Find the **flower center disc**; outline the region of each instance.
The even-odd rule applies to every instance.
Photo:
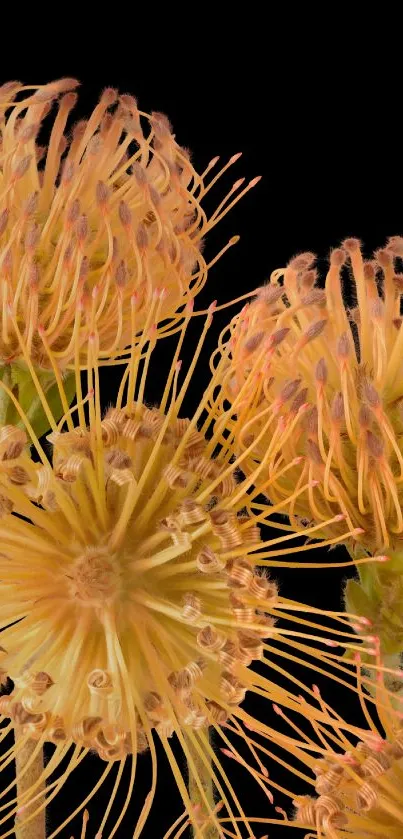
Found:
[[[114,599],[120,591],[120,570],[115,556],[110,554],[107,548],[96,547],[87,549],[84,555],[78,557],[73,568],[73,572],[69,576],[71,580],[71,594],[85,605],[94,606]]]

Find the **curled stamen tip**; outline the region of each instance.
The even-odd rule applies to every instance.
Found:
[[[188,313],[192,313],[194,309],[194,298],[193,298],[186,303],[186,308]]]
[[[43,336],[45,332],[45,328],[42,323],[38,323],[37,330],[39,334],[39,335]]]
[[[312,685],[312,690],[316,697],[321,695],[320,692],[319,687],[315,684]]]
[[[361,616],[357,616],[356,620],[366,626],[372,626],[373,624],[373,622],[368,618]]]
[[[242,156],[242,152],[240,152],[233,155],[232,156],[229,161],[229,164],[233,164],[234,163]],[[217,159],[218,161],[218,158]]]
[[[323,639],[323,642],[326,646],[331,647],[335,647],[339,646],[338,642],[335,641],[330,639]]]
[[[182,366],[182,360],[179,359],[176,364],[175,367],[176,372],[179,372]]]
[[[310,487],[315,487],[319,485],[320,483],[320,481],[318,480],[314,480],[308,483]]]
[[[251,180],[248,185],[251,188],[258,184],[262,178],[262,176],[257,176]]]
[[[341,521],[346,519],[346,515],[344,514],[339,514],[335,516],[335,520],[336,522]]]
[[[389,556],[385,555],[380,555],[373,558],[378,562],[385,562],[389,560],[390,558]]]
[[[262,765],[261,770],[263,775],[268,778],[269,777],[269,773],[266,767]]]
[[[302,456],[296,456],[298,457],[294,458],[293,463],[294,465],[298,465],[299,464],[305,460],[305,457],[301,455]]]
[[[356,528],[352,531],[352,535],[357,536],[355,535],[360,535],[365,533],[365,530],[362,528]]]
[[[220,751],[226,756],[230,758],[235,759],[235,755],[228,749],[224,748],[220,748]]]
[[[234,235],[229,241],[228,245],[232,246],[236,244],[240,241],[240,236],[238,235]]]
[[[213,314],[217,306],[217,300],[214,300],[210,305],[208,308],[208,313],[209,315]]]
[[[362,663],[361,662],[361,656],[359,652],[355,652],[353,658],[354,661],[358,664]]]
[[[244,182],[246,178],[242,177],[235,182],[234,183],[231,189],[231,193],[232,192],[236,191]]]

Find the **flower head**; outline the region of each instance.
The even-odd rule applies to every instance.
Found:
[[[55,363],[62,370],[86,366],[88,335],[96,329],[99,337],[99,356],[101,364],[120,355],[134,341],[151,316],[155,319],[154,294],[158,292],[158,334],[165,335],[178,325],[184,304],[192,301],[206,280],[208,266],[202,256],[202,238],[255,182],[242,189],[243,180],[237,182],[209,220],[200,203],[209,188],[206,178],[219,159],[215,158],[201,176],[193,169],[188,152],[178,145],[167,117],[159,113],[149,115],[139,110],[135,98],[107,88],[87,121],[80,121],[70,129],[65,130],[76,101],[76,80],[65,79],[35,88],[11,82],[0,87],[0,272],[2,292],[0,311],[0,361],[18,361],[51,371]],[[44,120],[56,102],[57,108],[46,147],[37,144]],[[235,154],[223,170],[240,157]],[[136,319],[130,315],[135,302]]]
[[[282,822],[293,836],[292,828],[310,830],[304,836],[309,839],[341,839],[351,837],[359,839],[388,836],[400,839],[403,828],[403,811],[401,805],[401,780],[403,764],[403,700],[395,701],[386,684],[391,677],[402,681],[402,672],[389,669],[380,654],[379,638],[372,637],[373,648],[364,669],[360,653],[355,653],[354,660],[348,667],[351,680],[343,694],[343,714],[328,702],[317,685],[313,685],[310,698],[300,695],[291,711],[275,704],[274,709],[280,720],[275,740],[285,750],[279,762],[289,771],[284,786],[278,787],[288,798],[293,807],[284,802],[286,809],[277,807]],[[262,756],[266,755],[279,760],[278,755],[267,750],[259,737],[261,730],[258,724],[253,726],[249,744]],[[339,675],[347,670],[345,662],[341,668],[336,655],[331,657]],[[307,788],[312,787],[312,795],[299,793],[302,781]],[[278,824],[278,819],[268,818],[260,820],[268,826]],[[353,706],[355,723],[347,720]],[[359,702],[352,704],[351,689]],[[361,710],[362,725],[355,724]],[[324,692],[329,693],[327,684]]]
[[[317,831],[315,835],[330,839],[337,837],[353,836],[357,839],[371,839],[375,836],[388,836],[398,839],[403,832],[403,810],[401,806],[401,780],[403,765],[403,749],[402,704],[397,711],[390,705],[390,698],[383,682],[383,668],[379,666],[375,691],[375,705],[381,720],[383,729],[378,730],[367,708],[368,697],[361,692],[360,697],[369,727],[362,729],[356,729],[345,722],[317,695],[323,711],[323,720],[316,730],[316,748],[306,737],[304,742],[293,743],[293,752],[313,771],[316,797],[300,796],[293,801],[296,807],[295,824],[309,825]]]
[[[359,548],[374,554],[399,552],[403,547],[403,387],[402,364],[403,330],[401,311],[402,278],[396,271],[396,259],[403,251],[403,240],[395,237],[369,261],[364,261],[359,242],[351,239],[344,242],[343,247],[332,252],[324,287],[317,282],[317,273],[312,267],[314,256],[308,253],[295,257],[286,268],[273,272],[270,281],[231,323],[229,340],[221,348],[227,362],[226,398],[232,406],[226,414],[235,414],[234,431],[240,452],[255,438],[256,444],[250,462],[251,469],[271,450],[271,463],[288,464],[299,456],[299,461],[278,480],[271,482],[268,494],[273,503],[285,502],[308,480],[312,484],[288,506],[292,523],[299,528],[304,521],[323,523],[322,534],[337,540],[342,525],[336,521],[330,528],[324,523],[338,510],[344,514]],[[343,289],[343,267],[350,262],[352,282]]]
[[[300,625],[301,605],[281,601],[276,584],[256,566],[275,566],[285,539],[289,545],[290,533],[262,545],[258,525],[270,514],[266,505],[259,513],[260,466],[251,477],[241,477],[242,457],[237,459],[218,422],[213,430],[206,407],[220,383],[220,371],[215,374],[192,420],[179,418],[180,407],[198,355],[196,354],[179,389],[180,363],[173,363],[159,408],[148,406],[143,396],[153,343],[149,340],[127,366],[127,401],[120,392],[116,405],[101,417],[96,346],[88,376],[88,394],[51,432],[52,455],[48,459],[25,416],[24,421],[39,456],[38,463],[29,459],[23,432],[9,427],[1,432],[0,495],[2,505],[0,575],[2,582],[0,604],[2,673],[13,680],[12,694],[0,698],[1,719],[10,718],[15,728],[17,754],[26,741],[54,743],[55,753],[42,778],[57,786],[53,778],[66,754],[70,755],[66,778],[88,749],[106,763],[106,776],[114,765],[131,760],[130,782],[125,802],[111,835],[117,831],[130,800],[140,752],[150,750],[154,778],[156,771],[155,735],[159,736],[168,755],[185,805],[185,816],[196,826],[197,819],[169,741],[176,734],[203,797],[195,756],[212,754],[206,731],[212,725],[230,747],[229,756],[242,761],[228,739],[224,725],[245,738],[242,725],[255,722],[241,706],[247,690],[290,707],[296,706],[289,689],[278,686],[269,674],[256,673],[248,666],[257,659],[268,668],[271,656],[285,656],[285,666],[272,665],[290,684],[302,685],[288,673],[289,656],[299,634],[308,636],[293,658],[303,665],[304,654],[315,646],[315,657],[326,665],[328,648],[347,644],[344,619],[341,632],[326,628],[313,617]],[[228,781],[225,769],[212,761],[210,770],[225,816],[204,806],[202,815],[217,828],[222,817],[236,827],[238,818],[225,792]],[[19,800],[20,817],[28,820],[44,806],[43,793],[26,788]],[[139,836],[153,802],[154,786],[144,805],[135,834]],[[272,793],[259,766],[251,772],[271,800]],[[277,628],[276,621],[284,609],[296,628]],[[261,730],[271,740],[276,733],[262,723]],[[100,836],[111,811],[108,806],[98,832]],[[0,824],[16,811],[13,801]],[[235,810],[246,820],[235,797]],[[206,319],[205,332],[211,320],[211,311]],[[359,640],[367,648],[365,633]]]

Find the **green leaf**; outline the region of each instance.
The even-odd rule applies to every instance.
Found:
[[[61,419],[65,412],[61,400],[57,383],[53,382],[45,391],[47,401],[56,423]],[[28,417],[38,438],[50,430],[48,419],[39,400],[39,405],[36,404],[34,410],[28,412]],[[63,387],[69,407],[74,399],[76,392],[75,373],[69,371],[63,382]]]
[[[37,392],[36,386],[27,367],[21,363],[9,364],[0,369],[0,376],[13,391],[22,409],[33,428],[38,438],[50,430],[49,422]],[[36,370],[36,375],[45,394],[47,402],[55,422],[59,421],[64,413],[58,387],[53,372],[46,370]],[[4,400],[0,399],[0,424],[13,424],[24,428],[24,424],[17,410],[12,402],[3,391]],[[75,396],[75,372],[69,371],[63,377],[63,385],[67,402],[70,406]]]

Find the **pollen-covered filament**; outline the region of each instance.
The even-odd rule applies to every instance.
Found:
[[[401,550],[403,545],[403,369],[402,364],[403,330],[401,312],[402,276],[396,273],[396,258],[403,254],[403,239],[393,237],[385,249],[378,251],[372,261],[363,261],[359,242],[351,239],[344,242],[343,249],[333,250],[324,288],[317,283],[317,272],[311,267],[315,257],[309,253],[295,257],[285,269],[273,272],[270,281],[232,322],[220,345],[221,368],[227,371],[221,396],[222,423],[230,424],[235,444],[240,452],[257,441],[245,465],[251,472],[270,453],[267,475],[267,495],[274,504],[287,503],[295,490],[308,485],[287,508],[293,526],[300,529],[302,520],[324,523],[338,512],[343,513],[352,534],[351,547],[356,543],[371,554]],[[343,298],[342,269],[349,258],[352,266],[353,285],[357,293],[358,307],[350,310]],[[339,536],[343,525],[335,520],[330,527],[324,524],[322,533],[326,538]],[[281,477],[274,479],[274,471],[291,464]],[[266,431],[263,437],[257,438],[264,427]]]
[[[18,722],[25,734],[57,743],[75,742],[93,749],[108,762],[147,749],[153,728],[165,737],[180,729],[198,729],[224,720],[244,698],[247,686],[244,679],[248,663],[263,656],[263,638],[271,634],[273,622],[263,611],[277,596],[275,585],[256,573],[247,552],[259,539],[258,527],[244,528],[249,519],[230,506],[236,487],[226,461],[210,457],[207,442],[187,420],[169,420],[157,410],[135,403],[123,409],[112,409],[101,423],[102,457],[86,428],[50,435],[54,448],[52,466],[33,465],[24,485],[15,490],[3,477],[3,491],[13,499],[14,508],[32,522],[10,515],[1,531],[2,624],[7,623],[10,607],[19,622],[3,631],[4,667],[16,685],[11,696],[2,698],[2,713]],[[221,557],[244,546],[244,554],[228,560]]]

